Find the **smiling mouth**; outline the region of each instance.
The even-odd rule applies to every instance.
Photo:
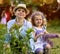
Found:
[[[23,16],[23,14],[19,14],[17,15]]]

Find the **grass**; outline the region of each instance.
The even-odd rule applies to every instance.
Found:
[[[58,26],[49,26],[47,27],[47,31],[51,33],[60,33],[60,25]]]
[[[48,22],[47,25],[47,31],[53,33],[60,33],[60,23],[59,19],[55,19],[53,20]]]
[[[50,33],[56,33],[60,34],[60,21],[58,19],[54,19],[56,20],[53,20],[49,22],[48,21],[47,31]],[[60,38],[56,38],[54,39],[50,39],[52,40],[54,45],[52,49],[51,50],[51,54],[60,54]]]
[[[60,41],[59,43],[60,39],[60,37],[58,40],[57,38],[52,40],[54,44],[54,46],[51,50],[51,54],[60,54]]]

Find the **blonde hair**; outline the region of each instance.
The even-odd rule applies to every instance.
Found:
[[[45,17],[44,20],[42,21],[44,21],[43,25],[45,28],[46,30],[47,25],[47,21]]]
[[[43,27],[47,28],[46,27],[47,25],[47,21],[45,16],[42,12],[38,11],[37,11],[33,13],[32,14],[30,18],[31,18],[32,25],[35,26],[34,20],[34,16],[37,15],[41,15],[41,16],[43,20]]]

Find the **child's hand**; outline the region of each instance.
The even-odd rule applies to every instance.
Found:
[[[59,39],[60,38],[60,34],[58,34]]]
[[[60,38],[60,34],[56,34],[58,38]]]
[[[38,34],[39,37],[45,34],[41,32],[41,33]]]
[[[45,34],[44,33],[40,33],[41,36]]]

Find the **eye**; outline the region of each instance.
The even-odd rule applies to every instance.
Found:
[[[17,10],[20,11],[22,10]]]
[[[22,12],[25,12],[23,9]]]
[[[43,19],[38,19],[41,20]]]
[[[24,10],[19,9],[18,12],[21,12],[19,11],[24,12],[26,11]]]

